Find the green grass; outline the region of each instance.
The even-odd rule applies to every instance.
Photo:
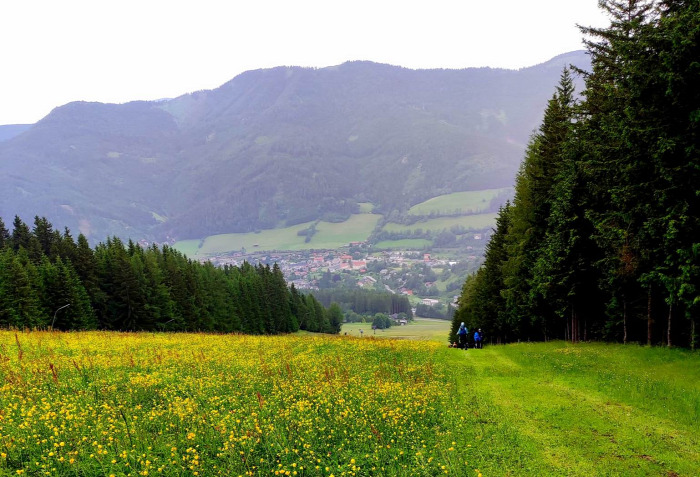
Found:
[[[414,339],[435,341],[447,344],[447,337],[451,325],[451,321],[425,318],[417,318],[403,326],[393,326],[385,330],[379,330],[373,331],[371,327],[371,323],[343,323],[341,331],[341,335],[360,336],[360,328],[364,331],[362,336],[367,337],[404,339]]]
[[[365,202],[361,203],[358,203],[360,209],[360,213],[371,213],[373,209],[374,205],[370,202]]]
[[[307,223],[290,227],[278,229],[264,230],[258,233],[245,233],[221,234],[207,237],[202,246],[198,251],[198,255],[213,255],[227,252],[238,251],[245,247],[247,252],[271,250],[298,250],[306,248],[303,236],[298,236],[297,232],[308,227],[312,223]],[[179,241],[174,246],[179,249]]]
[[[434,477],[447,471],[451,475],[478,474],[456,454],[470,444],[454,403],[455,385],[443,360],[443,347],[431,341],[385,340],[317,335],[256,336],[191,334],[82,332],[68,333],[0,331],[3,382],[0,388],[0,475],[107,476],[149,475],[180,476],[296,475],[309,477],[352,476]]]
[[[444,346],[449,322],[417,318],[413,324],[373,334],[369,324],[345,324],[340,336],[300,334],[265,336],[149,333],[0,331],[3,384],[0,388],[0,475],[255,475],[358,476],[378,475],[430,477],[440,475],[475,476],[700,476],[700,353],[683,350],[593,343],[573,345],[562,342],[486,346],[483,350],[455,350]],[[361,339],[356,334],[360,327],[366,331]]]
[[[191,258],[195,256],[199,253],[199,245],[201,241],[198,239],[192,239],[190,240],[184,240],[176,242],[173,247],[180,252]]]
[[[427,246],[432,244],[432,241],[425,239],[404,239],[400,240],[393,240],[381,241],[375,244],[374,243],[374,248],[383,249],[401,249],[408,250],[421,249]]]
[[[389,232],[412,232],[419,229],[426,231],[440,232],[445,229],[450,229],[453,225],[461,226],[467,229],[476,230],[482,230],[494,226],[496,222],[497,213],[489,213],[455,217],[444,217],[417,222],[411,225],[407,225],[395,223],[387,223],[382,229]]]
[[[174,247],[190,257],[201,256],[208,256],[240,250],[244,247],[248,253],[256,251],[285,250],[333,249],[345,246],[354,241],[365,241],[373,230],[382,215],[368,214],[352,214],[349,219],[341,223],[319,222],[316,227],[317,232],[307,244],[304,236],[296,235],[299,231],[308,228],[312,222],[284,228],[265,230],[255,233],[240,233],[215,235],[207,237],[199,249],[200,240],[186,240],[175,243]]]
[[[460,399],[467,410],[464,417],[472,422],[473,438],[477,443],[473,455],[478,456],[477,467],[486,475],[559,475],[564,476],[613,475],[636,476],[661,475],[665,476],[700,475],[700,355],[686,351],[599,344],[572,345],[557,342],[486,347],[482,350],[449,350],[451,363],[462,382]]]
[[[445,292],[447,288],[447,285],[457,282],[463,284],[465,280],[464,278],[457,275],[453,275],[447,281],[439,280],[435,282],[435,287],[441,292]],[[455,296],[460,294],[459,289],[454,291]]]
[[[317,233],[313,236],[308,248],[323,248],[332,249],[348,245],[348,243],[358,241],[365,241],[369,236],[382,216],[377,214],[357,214],[352,216],[347,220],[340,223],[320,222],[316,227]]]
[[[498,196],[509,192],[511,188],[502,188],[498,189],[490,189],[478,191],[469,191],[453,193],[435,197],[411,207],[408,211],[409,215],[428,215],[432,213],[436,213],[442,215],[452,214],[458,212],[465,214],[478,214],[488,210],[491,200]]]

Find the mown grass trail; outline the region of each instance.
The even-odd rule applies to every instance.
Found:
[[[700,355],[686,351],[599,344],[572,345],[557,342],[488,347],[482,350],[449,350],[447,359],[457,378],[461,402],[472,433],[464,439],[474,443],[471,462],[486,475],[687,476],[700,476]]]

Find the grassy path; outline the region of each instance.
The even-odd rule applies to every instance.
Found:
[[[485,475],[555,475],[700,476],[700,362],[699,355],[683,351],[598,344],[573,346],[560,342],[488,347],[482,350],[446,350],[446,358],[459,384],[459,404],[470,422],[472,448],[466,450],[472,463]]]

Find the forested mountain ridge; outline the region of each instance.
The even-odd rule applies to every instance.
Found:
[[[323,69],[285,67],[245,72],[219,88],[156,102],[134,102],[120,105],[77,102],[60,107],[26,131],[0,144],[0,214],[7,222],[16,214],[23,216],[45,215],[53,222],[65,224],[98,241],[109,235],[137,238],[198,237],[225,232],[239,232],[289,225],[316,219],[341,220],[356,210],[357,201],[371,201],[382,214],[405,209],[431,197],[455,191],[510,186],[528,138],[537,124],[562,67],[570,63],[587,68],[587,56],[576,51],[537,66],[516,71],[485,68],[460,70],[413,70],[367,62],[354,62]]]

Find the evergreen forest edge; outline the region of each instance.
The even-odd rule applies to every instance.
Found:
[[[616,341],[688,346],[694,349],[697,344],[696,323],[700,304],[700,158],[698,131],[700,120],[700,4],[697,0],[623,1],[602,0],[600,4],[612,20],[609,28],[581,28],[592,63],[592,72],[566,68],[538,129],[532,136],[516,179],[514,201],[502,207],[481,268],[465,282],[449,336],[453,337],[461,321],[471,329],[482,328],[487,341],[500,342],[559,339]],[[586,86],[579,99],[574,94],[572,74],[582,75]]]
[[[80,234],[76,243],[67,227],[62,234],[44,218],[35,217],[33,230],[16,215],[11,234],[0,218],[0,327],[20,329],[155,331],[243,332],[249,334],[270,334],[294,332],[301,329],[311,332],[339,333],[343,315],[340,307],[333,302],[326,308],[311,295],[301,294],[292,284],[289,288],[278,266],[244,264],[240,267],[228,266],[221,268],[191,260],[167,245],[143,248],[130,241],[126,245],[118,238],[111,238],[91,249],[85,236]]]

